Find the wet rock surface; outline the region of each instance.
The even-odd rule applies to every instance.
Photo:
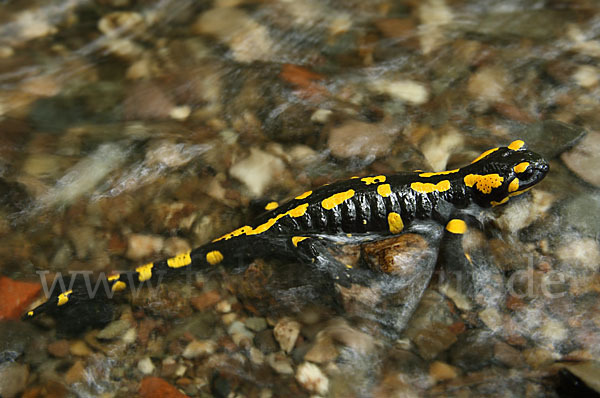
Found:
[[[598,359],[600,355],[600,229],[598,138],[600,134],[599,5],[592,1],[498,2],[431,0],[419,2],[295,1],[145,1],[115,0],[46,2],[35,0],[26,3],[3,1],[0,40],[0,396],[224,397],[325,396],[498,396],[557,397],[599,393]],[[466,165],[481,152],[519,138],[550,161],[550,175],[530,192],[480,216],[482,231],[469,231],[462,246],[470,255],[470,267],[449,278],[438,254],[442,227],[426,226],[423,231],[371,242],[355,241],[332,249],[333,255],[371,278],[364,283],[341,287],[309,267],[268,258],[241,265],[232,272],[216,267],[208,273],[191,273],[117,297],[113,319],[103,326],[69,335],[70,323],[42,317],[32,325],[15,320],[27,309],[42,302],[45,291],[73,272],[100,275],[123,271],[189,250],[249,222],[253,202],[279,202],[338,179],[413,170],[441,171]],[[102,318],[104,311],[92,312],[78,319]]]

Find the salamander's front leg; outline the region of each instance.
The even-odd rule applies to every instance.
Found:
[[[458,216],[450,219],[445,228],[445,233],[440,246],[440,259],[446,270],[451,272],[456,271],[460,272],[466,270],[468,265],[471,264],[471,257],[469,253],[465,252],[463,245],[463,236],[468,232],[468,227],[465,216]]]
[[[439,262],[441,266],[441,281],[459,291],[468,297],[483,297],[489,303],[498,299],[503,295],[502,286],[502,276],[498,269],[489,261],[490,257],[489,249],[486,245],[486,241],[477,239],[477,230],[483,229],[482,223],[471,215],[459,214],[451,218],[445,228],[445,233],[440,248]]]

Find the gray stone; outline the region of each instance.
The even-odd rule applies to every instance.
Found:
[[[451,364],[465,370],[473,371],[480,370],[489,364],[493,357],[494,353],[494,346],[495,340],[490,333],[478,330],[472,330],[461,335],[459,341],[451,348],[450,353]]]
[[[554,120],[545,120],[524,126],[516,130],[514,134],[516,138],[524,140],[529,148],[533,149],[548,159],[554,158],[566,150],[572,147],[586,135],[586,130],[582,127]]]

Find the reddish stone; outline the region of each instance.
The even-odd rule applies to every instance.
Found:
[[[506,306],[511,310],[515,311],[523,309],[526,305],[526,303],[520,298],[510,295],[509,295],[506,300]]]
[[[462,333],[466,330],[466,326],[464,322],[460,321],[457,321],[449,326],[449,330],[453,333],[457,335]]]
[[[284,64],[281,69],[280,76],[283,79],[292,84],[303,88],[307,88],[311,86],[315,82],[320,80],[324,80],[325,76],[321,75],[301,66],[290,64]]]
[[[139,396],[142,398],[183,398],[188,396],[180,392],[177,388],[170,384],[166,381],[160,378],[156,377],[147,377],[142,380],[139,391]]]
[[[493,104],[495,110],[503,116],[509,119],[514,120],[525,123],[531,123],[536,120],[529,114],[524,110],[515,105],[509,103],[503,102],[497,102]]]
[[[313,98],[317,98],[328,93],[326,87],[318,82],[324,80],[325,76],[321,75],[301,66],[290,64],[283,64],[280,74],[280,77],[297,88],[296,94],[303,98],[309,99]]]
[[[158,325],[158,322],[150,318],[146,318],[141,320],[139,324],[137,337],[138,341],[142,346],[146,346],[149,340],[150,334]]]
[[[0,320],[5,319],[19,319],[25,310],[38,295],[41,289],[40,283],[19,282],[6,277],[0,277]]]

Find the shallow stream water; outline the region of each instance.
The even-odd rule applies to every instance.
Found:
[[[600,361],[600,3],[591,0],[501,1],[435,0],[417,1],[71,0],[59,1],[0,1],[0,397],[105,397],[154,396],[248,397],[295,396],[365,397],[472,396],[555,397],[600,393]],[[112,323],[71,336],[49,318],[26,324],[15,319],[24,310],[44,299],[38,287],[75,271],[96,275],[126,270],[191,249],[247,223],[255,212],[256,203],[269,199],[282,200],[339,179],[419,169],[437,171],[464,166],[486,149],[506,145],[519,138],[550,162],[550,174],[528,194],[486,213],[483,230],[468,234],[464,246],[476,254],[475,276],[466,290],[445,281],[429,257],[415,257],[413,287],[393,298],[411,307],[400,311],[395,302],[380,304],[385,288],[328,291],[311,271],[262,258],[243,271],[191,275],[120,300]],[[423,242],[423,253],[436,250],[435,241]],[[379,324],[395,318],[392,333]]]

